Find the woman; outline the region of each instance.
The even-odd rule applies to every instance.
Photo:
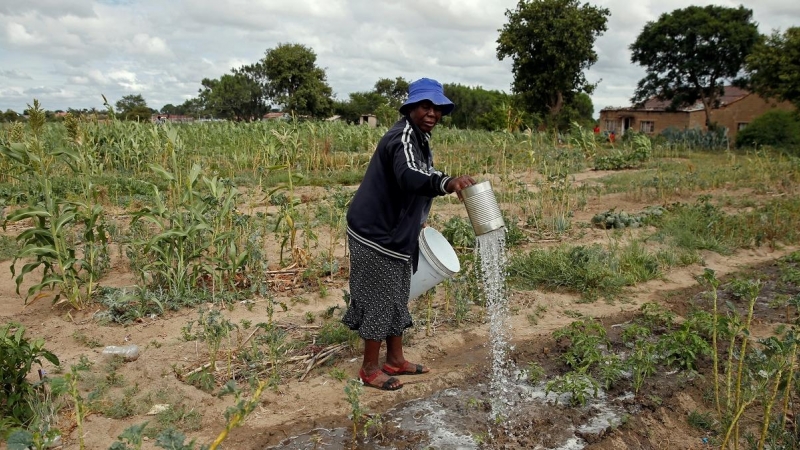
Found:
[[[444,95],[441,83],[431,79],[423,78],[410,84],[408,99],[399,110],[403,116],[382,138],[370,161],[364,178],[353,198],[347,214],[351,269],[350,276],[351,299],[342,321],[364,339],[364,354],[359,376],[365,385],[386,390],[400,389],[402,384],[396,375],[429,373],[428,367],[408,362],[403,356],[402,332],[413,324],[408,307],[411,275],[417,266],[419,234],[428,214],[433,197],[460,191],[476,182],[469,176],[451,177],[435,169],[429,144],[431,132],[443,116],[453,111],[455,105]],[[379,366],[380,348],[384,340],[387,347],[386,363]]]

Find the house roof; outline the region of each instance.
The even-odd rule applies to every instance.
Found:
[[[622,110],[637,111],[666,111],[671,104],[671,100],[661,100],[655,97],[651,97],[640,106],[616,107],[608,107],[601,109],[604,111],[618,111]],[[724,107],[745,97],[751,93],[747,90],[733,86],[724,86],[724,94],[718,99],[719,103],[719,107]],[[699,101],[692,105],[683,108],[679,108],[675,111],[689,112],[703,110],[703,103]]]

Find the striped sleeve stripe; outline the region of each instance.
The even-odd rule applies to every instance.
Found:
[[[408,255],[390,250],[387,249],[365,238],[358,235],[348,226],[347,229],[347,234],[354,239],[363,244],[385,255],[399,260],[406,261],[412,258]]]
[[[411,141],[411,136],[413,132],[412,128],[410,123],[406,122],[406,125],[401,136],[401,140],[407,165],[411,170],[421,173],[427,176],[431,176],[429,173],[416,167],[414,163],[413,148]]]
[[[445,193],[443,194],[448,194],[448,192],[446,190],[447,183],[449,182],[452,177],[446,176],[442,178],[442,180],[439,187],[440,187],[441,192]]]

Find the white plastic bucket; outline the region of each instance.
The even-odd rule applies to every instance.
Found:
[[[417,298],[432,288],[460,271],[460,263],[454,250],[445,237],[438,231],[430,227],[424,227],[420,233],[419,240],[419,248],[418,269],[412,276],[409,300]]]

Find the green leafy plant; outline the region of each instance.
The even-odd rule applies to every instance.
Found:
[[[588,401],[590,397],[596,397],[599,389],[599,384],[589,374],[578,371],[571,371],[548,382],[546,385],[545,393],[555,392],[560,395],[565,394],[571,395],[569,401],[571,406],[584,406]]]
[[[573,368],[578,370],[587,371],[604,360],[603,352],[603,348],[607,349],[610,345],[610,341],[606,338],[606,330],[600,323],[591,318],[575,321],[569,325],[553,332],[553,338],[557,341],[565,339],[569,340],[569,344],[562,357],[566,364]]]
[[[359,426],[366,414],[366,412],[362,407],[360,400],[363,389],[362,384],[360,380],[350,379],[347,383],[344,388],[346,399],[349,404],[351,409],[349,418],[352,420],[353,432],[353,442],[355,443],[357,439]]]
[[[28,288],[25,298],[26,304],[30,297],[42,295],[45,289],[54,290],[53,303],[58,302],[61,297],[74,308],[81,309],[91,300],[97,282],[108,263],[107,233],[102,205],[90,203],[96,188],[90,183],[85,185],[83,199],[79,201],[66,200],[53,192],[52,179],[57,163],[66,164],[79,179],[83,179],[87,169],[87,155],[69,148],[52,149],[42,139],[45,114],[35,99],[30,112],[29,122],[32,132],[30,138],[23,142],[0,145],[0,153],[15,164],[22,175],[26,175],[31,183],[36,185],[42,198],[32,199],[30,204],[14,211],[6,217],[2,224],[5,231],[8,223],[32,222],[33,226],[22,231],[16,238],[20,248],[12,260],[11,273],[15,278],[17,294],[26,275],[38,268],[42,268],[42,280]],[[82,230],[83,252],[79,255],[77,246],[71,239],[70,234],[77,229]],[[27,261],[22,267],[17,275],[17,261]]]
[[[33,413],[30,404],[31,399],[36,393],[33,385],[26,380],[34,364],[42,365],[44,360],[58,366],[59,361],[55,354],[44,348],[45,344],[44,340],[40,338],[30,339],[25,336],[26,329],[22,324],[15,322],[10,322],[0,327],[0,387],[0,416],[9,418],[19,425],[27,423],[32,417]]]
[[[639,341],[626,361],[627,368],[632,374],[632,384],[634,389],[634,393],[638,395],[646,379],[653,375],[656,371],[659,359],[656,344],[645,341]]]
[[[706,340],[692,327],[689,321],[683,323],[679,329],[663,335],[659,338],[658,348],[665,362],[669,366],[677,365],[679,368],[691,370],[696,370],[696,362],[699,357],[711,354],[712,348]]]
[[[535,384],[539,382],[544,378],[546,374],[543,367],[535,361],[530,361],[527,366],[526,370],[528,382],[532,384]]]
[[[609,389],[624,376],[625,364],[618,355],[614,354],[605,355],[597,365],[596,370],[597,378],[602,384],[605,389]]]

